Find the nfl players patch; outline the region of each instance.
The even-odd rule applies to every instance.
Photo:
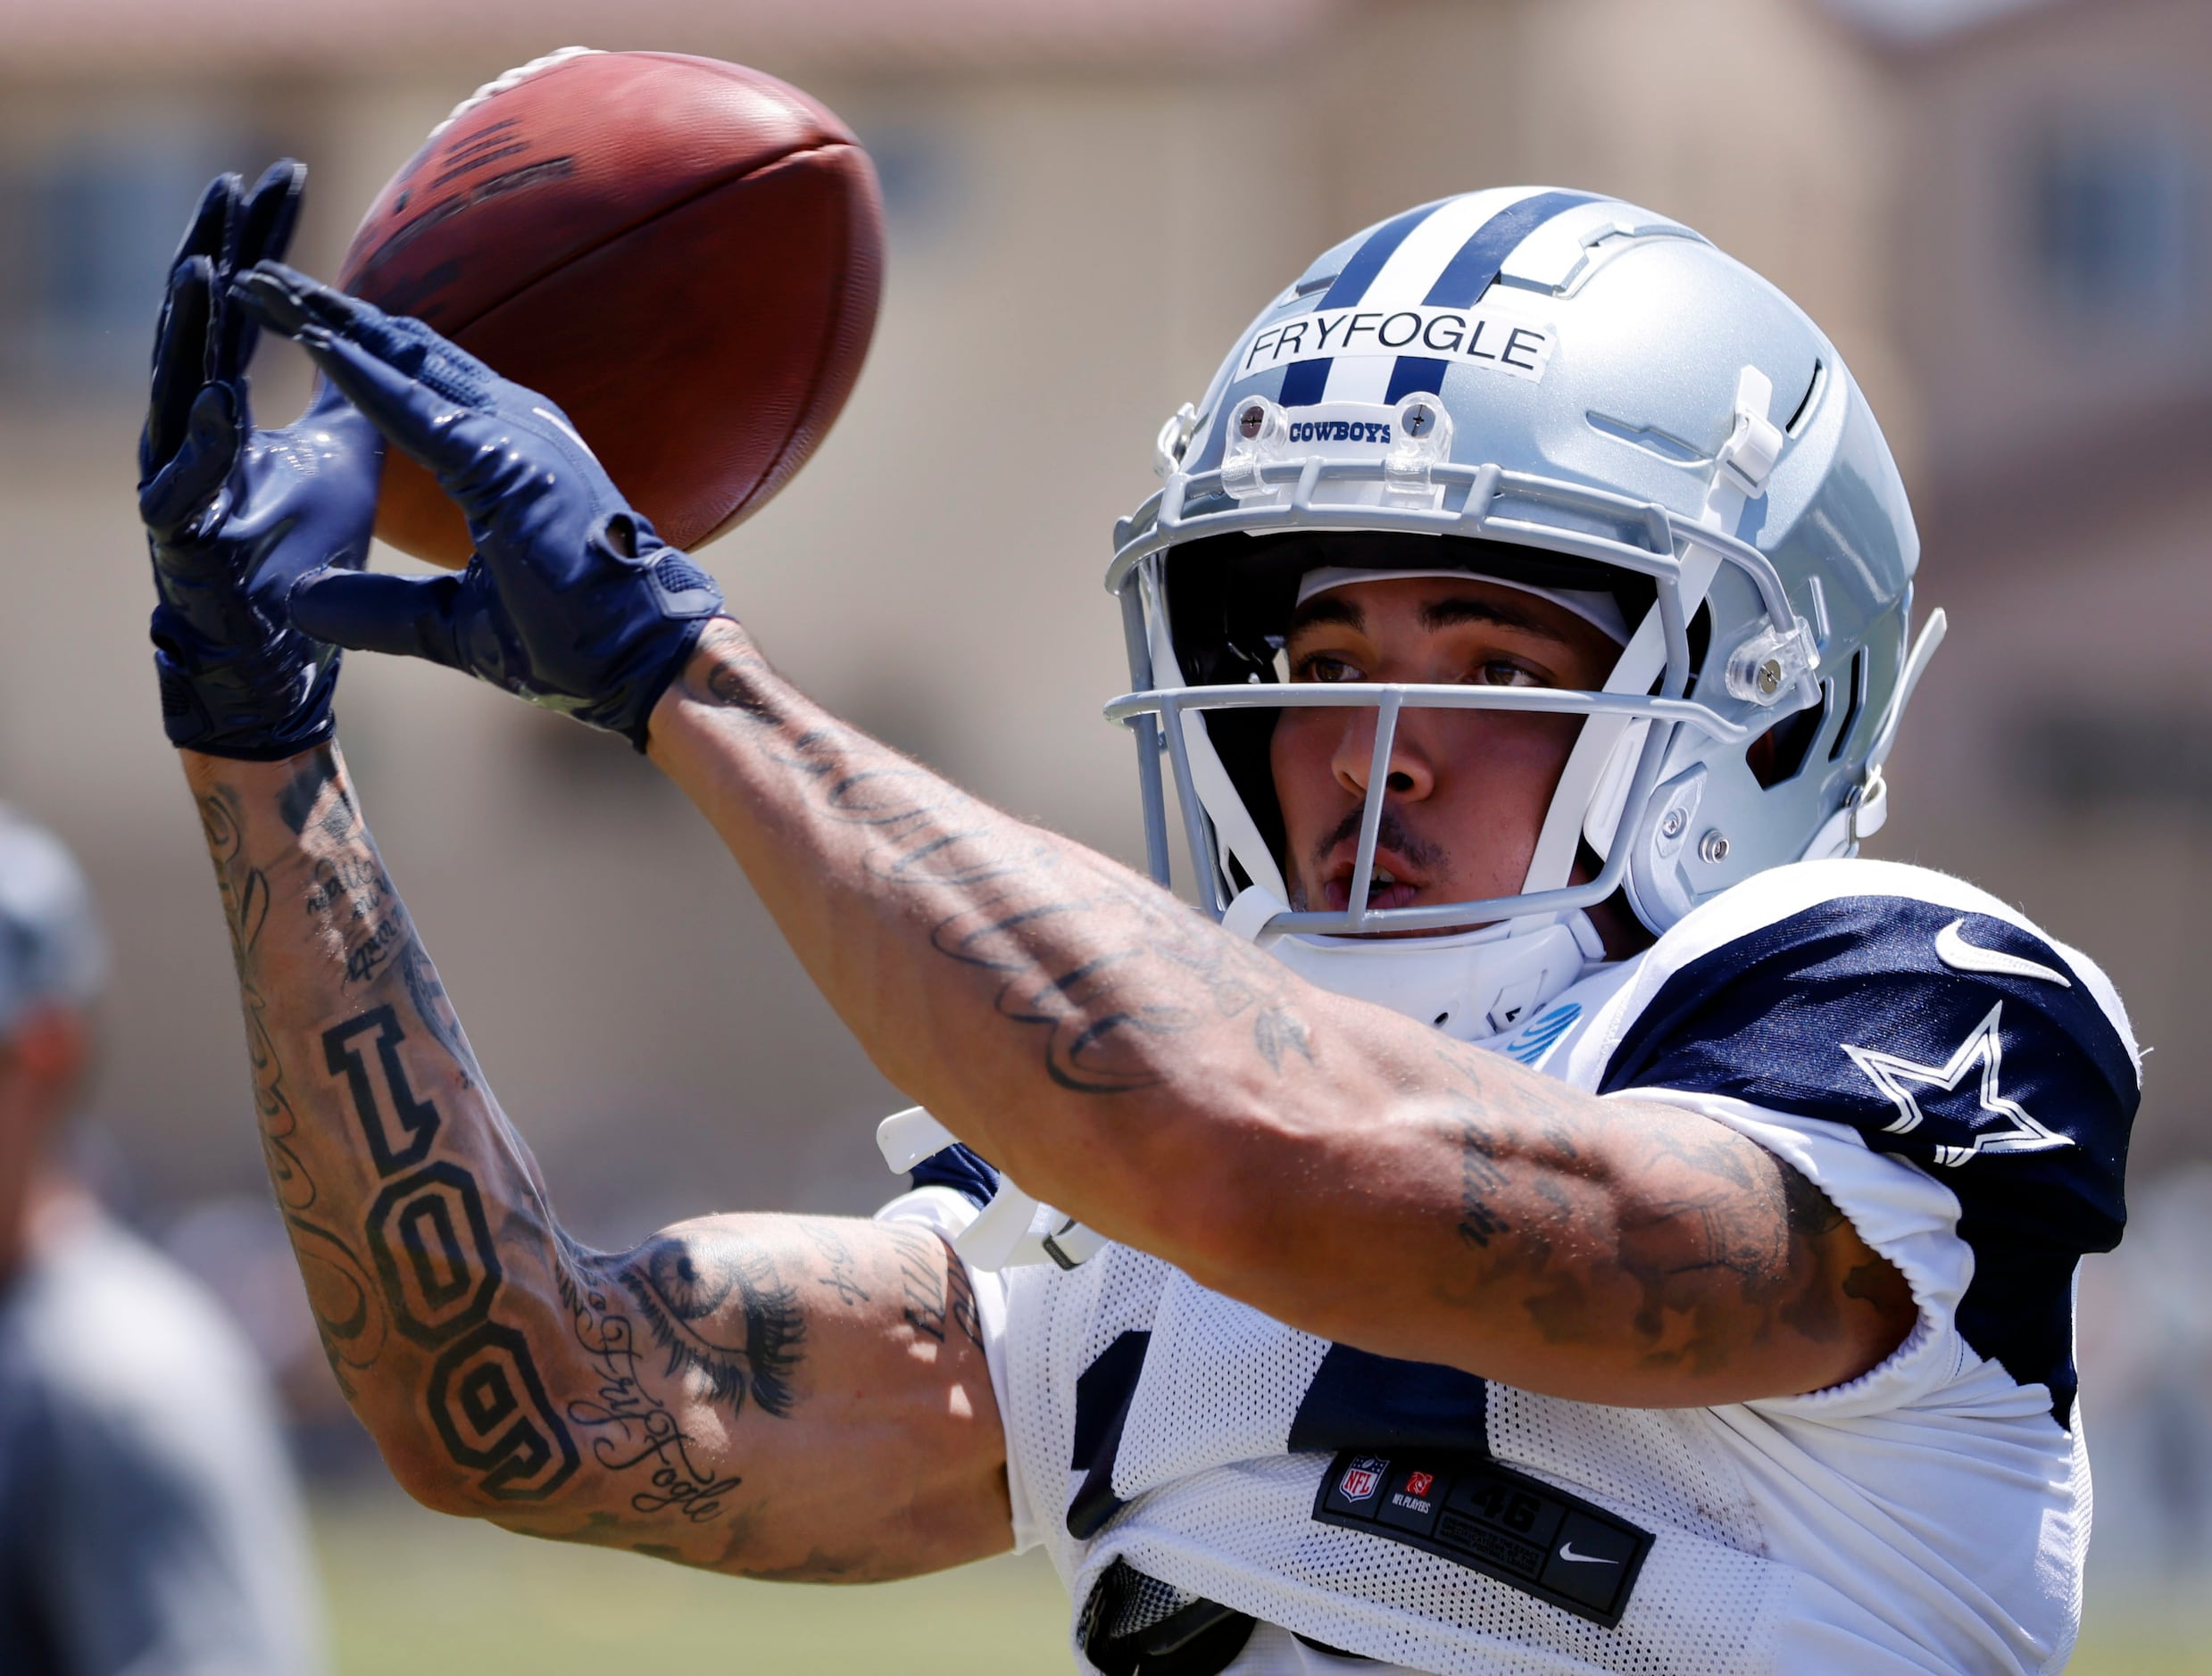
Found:
[[[1396,1459],[1346,1450],[1335,1455],[1324,1476],[1311,1513],[1315,1521],[1397,1542],[1449,1560],[1609,1628],[1617,1625],[1653,1541],[1653,1534],[1597,1506],[1484,1456],[1438,1454]]]

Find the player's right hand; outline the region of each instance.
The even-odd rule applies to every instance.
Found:
[[[255,431],[248,404],[246,372],[258,332],[254,319],[230,299],[235,272],[284,251],[295,223],[306,171],[289,160],[271,166],[249,195],[234,174],[210,186],[173,261],[154,353],[151,398],[139,447],[139,509],[147,530],[158,602],[151,621],[167,733],[174,745],[222,757],[279,760],[328,738],[338,654],[291,626],[284,607],[295,581],[312,568],[359,567],[370,541],[381,470],[382,438],[335,390],[324,386],[300,420],[280,430]]]
[[[417,656],[469,672],[538,704],[623,734],[643,751],[653,705],[686,661],[703,627],[724,605],[717,585],[633,510],[565,416],[545,397],[507,380],[417,319],[388,315],[271,260],[242,275],[233,291],[266,325],[302,344],[330,380],[398,446],[429,469],[466,516],[475,552],[462,574],[427,578],[336,572],[304,578],[291,596],[292,618],[304,632],[347,647]]]

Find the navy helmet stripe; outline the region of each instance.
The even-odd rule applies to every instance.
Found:
[[[1447,200],[1418,206],[1380,225],[1353,254],[1314,306],[1316,311],[1347,306],[1360,302],[1385,263],[1412,231]],[[1322,399],[1333,361],[1326,360],[1294,362],[1286,371],[1277,400],[1285,407],[1311,405]]]
[[[1468,238],[1432,286],[1423,302],[1429,306],[1462,308],[1473,306],[1494,282],[1503,262],[1529,234],[1563,212],[1597,198],[1595,194],[1576,191],[1551,191],[1519,200],[1490,218]]]
[[[1520,200],[1490,218],[1468,237],[1436,279],[1423,300],[1426,306],[1464,308],[1474,306],[1494,281],[1503,262],[1529,234],[1566,210],[1596,200],[1596,194],[1555,190]],[[1418,390],[1439,394],[1448,364],[1442,359],[1406,356],[1396,361],[1384,400],[1393,405]]]
[[[1393,407],[1406,396],[1418,391],[1439,394],[1448,363],[1441,359],[1404,356],[1395,361],[1384,399],[1385,404]]]
[[[1380,225],[1347,262],[1315,305],[1317,310],[1349,306],[1360,301],[1385,263],[1414,229],[1442,205],[1442,201],[1412,208]]]
[[[1310,406],[1319,402],[1323,396],[1333,362],[1329,360],[1295,361],[1285,371],[1278,395],[1279,403],[1287,408]]]

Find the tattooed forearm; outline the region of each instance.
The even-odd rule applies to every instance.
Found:
[[[236,791],[219,786],[198,800],[204,834],[213,860],[241,995],[248,1057],[264,1155],[278,1199],[290,1212],[304,1211],[314,1204],[317,1190],[292,1142],[299,1124],[286,1083],[285,1067],[269,1025],[269,1004],[262,989],[257,954],[271,906],[268,874],[246,857],[243,803]]]
[[[445,1125],[437,1102],[418,1090],[406,1058],[420,1039],[459,1042],[448,1018],[422,1005],[437,984],[331,751],[311,755],[266,795],[257,849],[255,813],[235,766],[207,774],[199,805],[231,935],[265,1149],[328,1359],[349,1398],[402,1364],[443,1452],[490,1499],[534,1502],[550,1495],[577,1472],[578,1453],[545,1390],[527,1337],[495,1315],[506,1275],[477,1147],[440,1145]],[[413,976],[405,986],[383,982],[395,954]],[[414,1353],[394,1359],[395,1336]]]
[[[472,1087],[480,1072],[444,987],[418,937],[409,939],[400,951],[400,973],[416,1016],[453,1061],[463,1089]]]
[[[714,624],[653,719],[652,753],[713,821],[819,983],[886,1076],[1027,1189],[1071,1214],[1292,1324],[1390,1354],[1521,1373],[1559,1392],[1618,1401],[1622,1382],[1681,1400],[1726,1383],[1705,1374],[1758,1363],[1739,1390],[1795,1389],[1855,1355],[1770,1356],[1766,1346],[1871,1343],[1885,1329],[1853,1292],[1878,1283],[1850,1230],[1800,1226],[1785,1166],[1702,1116],[1625,1109],[1374,1006],[1324,994],[1118,864],[981,802],[827,715],[775,675],[740,628]],[[902,1301],[916,1334],[950,1337],[938,1298],[909,1277]]]
[[[915,762],[791,701],[748,640],[728,628],[697,679],[702,698],[753,723],[753,736],[829,821],[867,834],[856,861],[867,877],[930,901],[927,944],[937,957],[987,977],[996,1016],[1041,1033],[1044,1069],[1057,1088],[1085,1095],[1127,1094],[1159,1087],[1171,1074],[1175,1043],[1216,1022],[1242,1018],[1247,1050],[1278,1074],[1288,1058],[1313,1060],[1314,1042],[1280,967],[1229,940],[1167,894],[1073,846],[1004,817]]]
[[[363,1226],[367,1248],[394,1324],[409,1340],[435,1355],[426,1379],[425,1401],[436,1434],[454,1464],[474,1474],[477,1491],[497,1501],[541,1501],[568,1481],[580,1464],[576,1446],[548,1395],[527,1335],[493,1318],[505,1274],[477,1174],[455,1158],[430,1157],[443,1125],[437,1108],[411,1089],[399,1050],[408,1035],[388,1006],[323,1033],[328,1069],[345,1082],[370,1159],[382,1185],[369,1203]]]
[[[233,943],[263,1139],[326,1357],[341,1388],[408,1489],[432,1506],[557,1538],[613,1545],[721,1569],[823,1577],[888,1575],[982,1556],[1004,1538],[1002,1496],[987,1467],[965,1481],[982,1498],[943,1556],[944,1523],[881,1488],[891,1478],[919,1495],[942,1477],[897,1445],[902,1434],[971,1443],[989,1398],[979,1359],[915,1352],[952,1321],[969,1345],[976,1312],[963,1289],[902,1314],[904,1289],[923,1287],[869,1224],[725,1218],[679,1226],[623,1254],[586,1252],[561,1235],[528,1149],[492,1099],[447,996],[368,833],[334,750],[283,766],[188,758]],[[818,1383],[815,1356],[825,1334],[837,1359]],[[915,1386],[913,1368],[936,1369],[937,1383]]]

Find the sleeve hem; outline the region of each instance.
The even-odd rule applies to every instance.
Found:
[[[1976,1359],[1956,1331],[1956,1310],[1972,1274],[1972,1254],[1956,1232],[1960,1207],[1950,1190],[1907,1160],[1873,1152],[1855,1130],[1834,1122],[1776,1112],[1731,1098],[1661,1087],[1642,1087],[1604,1096],[1663,1103],[1708,1117],[1759,1143],[1819,1187],[1870,1246],[1905,1277],[1919,1315],[1902,1343],[1879,1364],[1848,1381],[1812,1391],[1754,1399],[1747,1405],[1759,1411],[1838,1420],[1901,1406],[1952,1381]]]
[[[1012,1445],[1005,1342],[1008,1314],[1007,1282],[1002,1274],[973,1270],[954,1251],[952,1260],[962,1264],[977,1302],[986,1367],[1005,1441],[1005,1453],[1014,1552],[1020,1553],[1038,1545],[1043,1538],[1031,1507],[1017,1453]],[[892,1199],[875,1213],[876,1221],[912,1223],[927,1227],[950,1245],[978,1215],[976,1206],[956,1189],[930,1185],[915,1188]]]

